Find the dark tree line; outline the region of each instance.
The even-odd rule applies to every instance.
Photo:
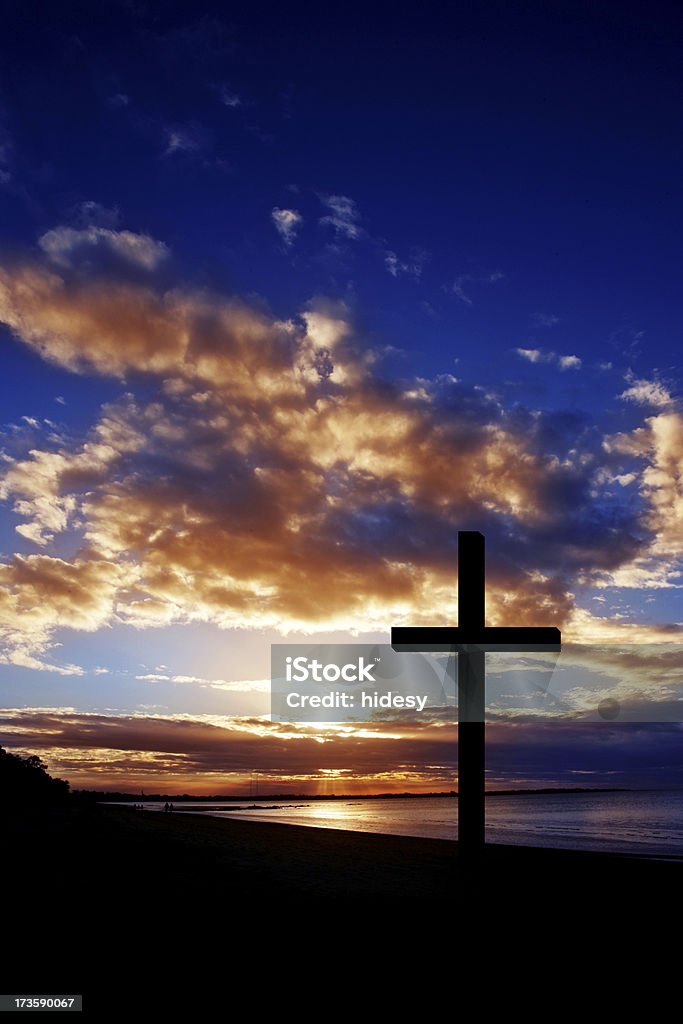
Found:
[[[36,755],[25,755],[11,754],[0,747],[0,800],[3,806],[22,806],[51,805],[65,802],[69,794],[69,785],[66,781],[54,778],[49,775],[45,763]]]

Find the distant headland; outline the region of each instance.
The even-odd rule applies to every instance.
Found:
[[[373,794],[361,794],[347,793],[335,794],[285,793],[278,792],[266,793],[195,795],[185,793],[181,794],[83,790],[75,790],[75,794],[82,798],[88,798],[101,802],[114,802],[165,801],[198,803],[203,802],[220,802],[233,801],[242,803],[246,800],[271,801],[275,800],[285,802],[306,800],[325,801],[364,801],[368,800],[458,798],[457,790],[421,793],[409,792],[388,792]],[[628,792],[632,791],[624,787],[545,787],[539,788],[488,790],[485,796],[558,795]]]

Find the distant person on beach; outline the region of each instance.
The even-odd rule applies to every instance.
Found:
[[[172,812],[174,811],[174,807],[172,803],[170,803],[169,806],[169,811]]]
[[[170,809],[169,804],[167,801],[164,806],[164,812],[167,813],[168,813]]]

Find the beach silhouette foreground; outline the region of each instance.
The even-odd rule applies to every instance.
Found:
[[[558,942],[578,923],[584,930],[584,941],[610,941],[633,930],[636,911],[656,925],[658,915],[676,915],[682,904],[683,863],[600,854],[488,845],[480,880],[465,878],[458,868],[457,844],[448,841],[211,818],[197,814],[165,814],[71,802],[70,806],[9,815],[0,843],[5,868],[4,931],[12,937],[2,971],[12,991],[88,991],[112,1007],[131,979],[162,977],[175,962],[185,977],[229,971],[231,977],[243,976],[277,948],[280,966],[298,949],[303,959],[349,930],[379,958],[390,948],[416,954],[445,933],[454,947],[494,931],[499,937],[513,931],[520,942],[528,930],[535,943]]]

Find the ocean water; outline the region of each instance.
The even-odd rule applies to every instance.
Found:
[[[486,797],[487,842],[508,844],[635,853],[683,858],[683,791],[634,791],[613,793],[524,794]],[[457,799],[445,797],[415,799],[395,798],[318,800],[303,798],[292,802],[262,801],[251,797],[247,800],[175,805],[175,812],[199,812],[218,817],[257,822],[281,822],[307,826],[456,840],[457,836]],[[145,809],[163,810],[163,803],[143,803]]]

